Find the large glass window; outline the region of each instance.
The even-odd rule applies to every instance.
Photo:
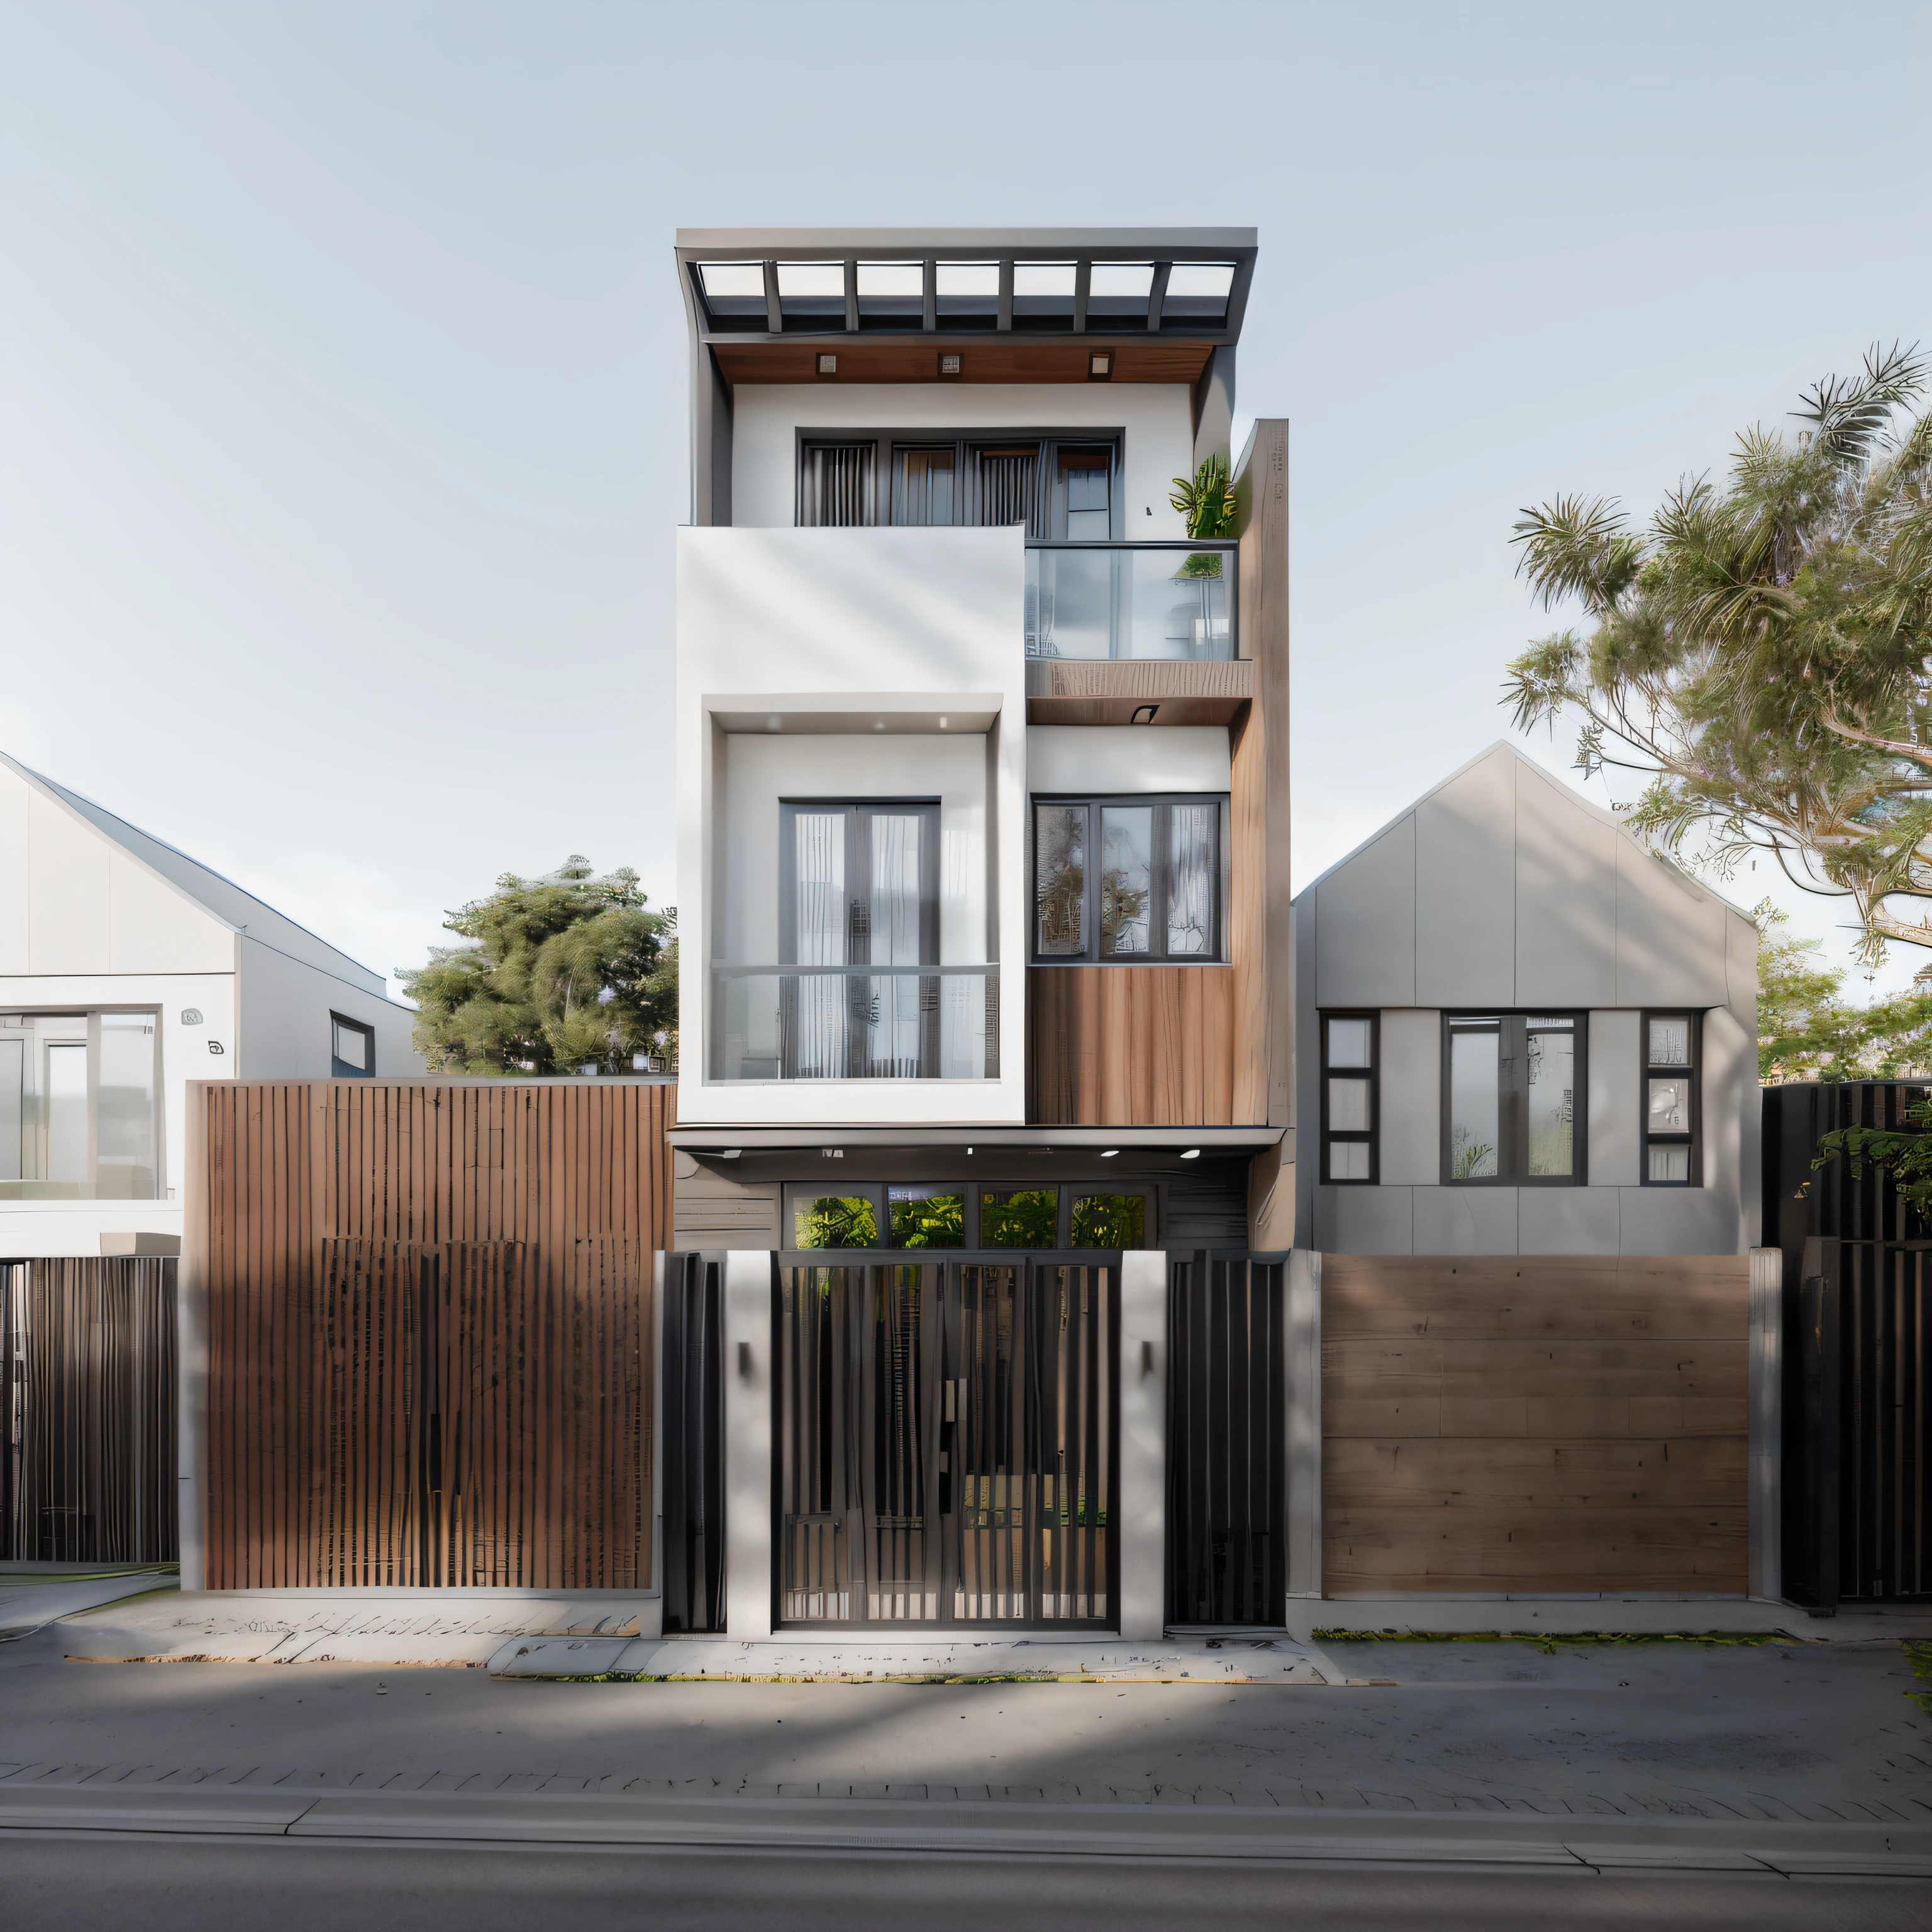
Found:
[[[160,1195],[158,1110],[158,1016],[152,1012],[96,1012],[0,1016],[0,1200],[154,1199]]]
[[[1035,801],[1034,808],[1035,916],[1033,954],[1040,961],[1132,964],[1163,961],[1207,963],[1222,960],[1226,800],[1218,795],[1160,798]],[[1088,856],[1097,836],[1099,864],[1090,866]]]
[[[1322,1018],[1322,1180],[1334,1183],[1372,1183],[1378,1178],[1376,1134],[1377,1014],[1324,1014]]]
[[[375,1038],[372,1027],[332,1012],[332,1076],[337,1078],[372,1077],[376,1072]]]
[[[886,522],[901,526],[1021,526],[1032,541],[1104,542],[1126,535],[1118,498],[1121,454],[1118,435],[1076,442],[1030,432],[973,435],[943,429],[896,436],[878,431],[800,436],[796,520],[805,526],[844,526]],[[1105,554],[1085,560],[1103,588],[1109,566]],[[1179,559],[1160,559],[1171,579]],[[1076,623],[1070,607],[1063,623]]]
[[[1584,1066],[1582,1015],[1466,1015],[1446,1016],[1442,1177],[1446,1184],[1577,1184],[1582,1178],[1582,1153],[1578,1118]]]
[[[1698,1051],[1700,1015],[1693,1011],[1673,1013],[1646,1012],[1642,1018],[1644,1056],[1643,1184],[1690,1186],[1700,1184],[1698,1131]]]

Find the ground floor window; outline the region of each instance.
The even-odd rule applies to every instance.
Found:
[[[83,1011],[0,1015],[0,1200],[155,1199],[160,1192],[158,1015],[154,1011]]]
[[[1046,1252],[1078,1249],[1139,1249],[1154,1245],[1156,1235],[1155,1190],[1095,1181],[1040,1184],[977,1183],[791,1184],[785,1189],[785,1229],[789,1246],[797,1249],[1017,1250]]]
[[[1576,1185],[1585,1178],[1578,1102],[1583,1089],[1586,1029],[1582,1014],[1448,1014],[1444,1016],[1442,1180],[1445,1184]]]

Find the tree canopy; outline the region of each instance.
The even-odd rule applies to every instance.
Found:
[[[1932,1073],[1932,988],[1923,984],[1864,1007],[1851,1006],[1840,996],[1844,973],[1822,962],[1817,940],[1787,937],[1780,931],[1789,917],[1766,899],[1754,912],[1760,928],[1758,1024],[1760,1072],[1762,1082],[1910,1077]]]
[[[535,880],[505,873],[490,895],[450,912],[444,926],[470,943],[431,948],[428,964],[397,975],[419,1008],[416,1042],[433,1070],[476,1074],[630,1072],[634,1054],[675,1058],[677,998],[675,909],[650,910],[634,872],[626,867],[599,878],[582,855],[573,855],[556,872]]]
[[[1766,850],[1807,889],[1850,895],[1862,922],[1865,956],[1881,957],[1887,940],[1932,944],[1932,415],[1910,419],[1905,407],[1924,388],[1928,368],[1916,350],[1874,348],[1856,377],[1824,379],[1802,398],[1792,434],[1754,427],[1740,434],[1726,479],[1687,478],[1638,529],[1614,500],[1565,495],[1524,512],[1515,527],[1520,572],[1547,609],[1574,598],[1588,621],[1538,642],[1510,664],[1508,698],[1523,728],[1574,712],[1582,722],[1576,764],[1588,773],[1614,766],[1638,772],[1643,784],[1626,821],[1657,846],[1676,852],[1694,830],[1707,835],[1702,856],[1723,872],[1748,848]]]

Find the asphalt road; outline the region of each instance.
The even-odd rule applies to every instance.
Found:
[[[1168,1823],[1194,1808],[1468,1815],[1472,1839],[1528,1819],[1932,1825],[1932,1721],[1902,1694],[1916,1688],[1897,1647],[1561,1648],[1551,1656],[1529,1645],[1330,1646],[1350,1675],[1396,1677],[1384,1688],[1000,1685],[563,1684],[493,1682],[479,1671],[66,1663],[57,1630],[0,1648],[0,1783],[310,1784],[338,1792],[643,1792],[717,1798],[908,1799],[904,1818],[944,1820],[959,1800],[1154,1806]],[[1932,1923],[1932,1888],[1882,1882],[1690,1876],[992,1856],[418,1844],[8,1833],[0,1837],[0,1918],[9,1932],[64,1926],[473,1928],[530,1925],[940,1928],[988,1924],[1430,1927],[1625,1924],[1879,1928]]]

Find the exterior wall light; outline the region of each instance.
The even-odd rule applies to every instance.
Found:
[[[726,1160],[735,1160],[741,1156],[742,1150],[739,1148],[731,1148],[721,1150],[718,1158]]]
[[[837,370],[837,357],[835,353],[821,352],[816,356],[818,374],[822,376],[836,376]]]
[[[1151,724],[1154,721],[1159,708],[1158,705],[1149,704],[1136,707],[1132,715],[1131,723],[1138,725]]]
[[[941,352],[938,357],[938,374],[941,378],[960,376],[962,373],[962,356],[958,352]]]
[[[1089,380],[1100,381],[1111,380],[1112,371],[1112,351],[1094,351],[1089,354]]]

